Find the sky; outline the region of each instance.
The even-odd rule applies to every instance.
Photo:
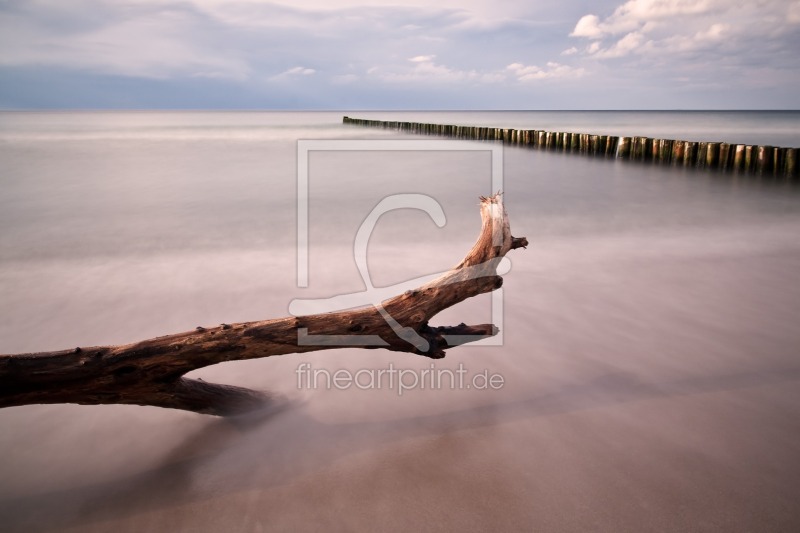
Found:
[[[0,0],[0,109],[107,108],[168,109],[800,109],[800,0],[460,0]]]

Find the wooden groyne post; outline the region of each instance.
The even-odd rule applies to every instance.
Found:
[[[343,123],[354,125],[396,130],[414,134],[443,136],[460,139],[497,141],[516,146],[651,163],[655,164],[688,167],[759,176],[772,176],[790,181],[798,180],[798,148],[789,148],[759,145],[732,144],[728,143],[604,135],[538,130],[485,127],[398,121],[385,121],[354,118],[343,116]]]

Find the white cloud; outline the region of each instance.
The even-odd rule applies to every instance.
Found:
[[[417,63],[427,62],[431,62],[435,59],[436,55],[420,55],[418,56],[412,57],[408,59],[409,61]]]
[[[659,18],[689,15],[707,12],[713,7],[722,3],[718,0],[630,0],[616,9],[613,16],[620,19],[625,18],[630,18],[640,20],[650,20],[654,18]]]
[[[602,37],[606,32],[600,28],[600,20],[596,15],[590,14],[584,16],[579,20],[570,36],[576,37],[597,38]]]
[[[476,70],[465,70],[453,68],[426,60],[414,61],[414,65],[411,69],[399,68],[389,70],[385,69],[370,69],[372,74],[376,74],[382,81],[391,82],[408,82],[412,81],[419,82],[433,82],[437,83],[463,81],[492,81],[490,77],[485,77]]]
[[[623,37],[609,48],[604,50],[599,49],[594,53],[595,57],[604,58],[615,58],[624,56],[636,51],[641,47],[644,42],[644,37],[642,33],[636,32],[631,32]]]
[[[527,66],[520,63],[512,63],[505,68],[512,73],[518,81],[524,82],[541,80],[559,78],[573,78],[582,76],[585,70],[581,68],[575,68],[554,62],[547,62],[545,69],[535,65]]]
[[[312,75],[317,71],[314,69],[299,66],[288,69],[284,74],[295,75]]]
[[[603,17],[592,14],[581,16],[569,36],[593,40],[584,50],[584,54],[600,59],[609,59],[640,55],[658,56],[659,62],[666,63],[668,54],[693,54],[702,51],[724,53],[729,61],[734,50],[741,52],[742,60],[775,47],[773,38],[790,35],[793,9],[800,15],[800,1],[787,6],[785,0],[762,0],[755,2],[740,0],[630,0],[618,6],[610,15]]]
[[[443,84],[457,82],[473,82],[477,84],[490,84],[504,82],[508,77],[506,71],[502,69],[486,70],[457,68],[434,62],[435,55],[417,56],[407,59],[412,65],[396,65],[374,66],[366,70],[366,74],[374,79],[390,83],[399,83],[414,82]]]
[[[637,30],[648,30],[658,27],[659,21],[707,13],[724,4],[721,0],[630,0],[615,9],[611,15],[601,20],[597,15],[589,14],[580,18],[570,36],[594,39],[628,33]]]
[[[578,49],[574,46],[569,48],[562,51],[560,55],[573,55],[577,53]]]
[[[288,69],[280,73],[270,77],[269,79],[274,81],[287,80],[300,77],[308,76],[312,75],[316,73],[316,69],[301,66],[297,66]]]

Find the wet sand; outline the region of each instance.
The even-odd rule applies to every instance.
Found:
[[[800,368],[796,322],[800,297],[800,249],[776,248],[754,255],[728,249],[694,256],[639,253],[635,236],[624,242],[575,243],[584,253],[568,253],[563,244],[543,244],[518,261],[506,284],[506,347],[454,349],[442,365],[489,368],[507,377],[502,391],[412,391],[399,398],[394,391],[295,391],[290,385],[297,360],[255,361],[218,366],[198,373],[208,379],[259,386],[269,374],[288,403],[266,419],[224,420],[151,408],[124,407],[30,406],[2,411],[4,449],[0,520],[11,531],[263,530],[453,530],[631,531],[654,530],[721,531],[791,531],[800,525],[795,499],[800,489]],[[400,368],[426,368],[427,362],[385,354],[343,351],[307,357],[313,365],[334,368],[382,367],[391,360]],[[774,239],[793,228],[769,228]],[[630,251],[621,260],[616,246]]]

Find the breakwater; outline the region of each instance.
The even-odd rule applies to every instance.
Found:
[[[800,149],[770,146],[653,138],[637,136],[618,136],[538,130],[395,121],[368,120],[343,116],[343,123],[362,126],[396,130],[414,134],[445,136],[458,139],[499,141],[510,145],[592,156],[712,170],[760,176],[770,176],[793,181],[798,179],[798,166],[797,161]]]

